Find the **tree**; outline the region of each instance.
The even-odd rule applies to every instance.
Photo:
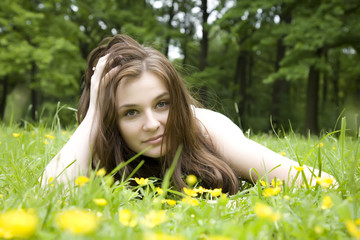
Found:
[[[326,72],[330,72],[331,68],[326,61],[325,57],[330,50],[344,44],[343,40],[347,38],[349,34],[344,31],[344,21],[348,16],[346,12],[354,8],[354,3],[343,4],[342,2],[334,0],[327,2],[318,2],[309,4],[302,4],[297,6],[292,24],[291,30],[285,39],[286,45],[290,47],[283,62],[286,68],[290,67],[294,68],[299,62],[301,58],[302,64],[308,72],[307,81],[307,96],[305,129],[316,134],[319,130],[318,125],[319,89],[320,79],[324,76]],[[359,7],[357,3],[355,9]]]
[[[59,87],[67,89],[60,96],[65,97],[76,92],[76,74],[78,74],[82,64],[81,59],[76,47],[72,41],[76,40],[73,35],[77,28],[69,21],[64,18],[64,13],[56,10],[56,6],[62,6],[49,1],[44,4],[39,1],[8,1],[2,2],[6,8],[2,16],[2,21],[4,24],[1,34],[1,48],[3,48],[5,54],[0,57],[0,64],[4,70],[1,74],[11,80],[9,85],[12,89],[15,85],[22,84],[29,86],[31,93],[31,116],[34,121],[37,117],[38,105],[42,97],[50,96],[55,97],[60,95]],[[72,61],[64,61],[64,59],[68,59],[72,56]]]
[[[54,0],[40,1],[7,0],[1,2],[1,10],[0,20],[2,24],[0,34],[0,47],[5,54],[0,55],[0,65],[3,70],[0,74],[4,95],[0,106],[5,106],[6,96],[17,85],[26,85],[31,92],[31,116],[34,121],[38,118],[38,109],[47,109],[53,112],[58,101],[67,102],[74,106],[77,101],[79,92],[79,80],[84,71],[85,63],[87,56],[90,52],[102,38],[123,31],[131,33],[136,32],[140,36],[139,42],[156,39],[158,35],[156,31],[156,18],[145,0],[141,4],[130,1],[116,1],[112,0],[100,1],[58,1]],[[147,21],[142,20],[145,15]],[[121,10],[122,15],[118,15]]]

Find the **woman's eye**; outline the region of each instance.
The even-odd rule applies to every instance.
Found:
[[[137,111],[135,110],[130,110],[126,112],[125,115],[126,116],[132,117],[136,115],[137,113]]]
[[[161,102],[157,103],[156,107],[159,108],[164,108],[168,106],[168,102],[166,101],[159,101]]]

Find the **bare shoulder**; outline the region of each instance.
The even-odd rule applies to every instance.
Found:
[[[239,127],[234,123],[226,116],[218,112],[213,111],[208,109],[200,108],[194,108],[195,117],[200,121],[202,125],[210,135],[212,138],[221,137],[225,136],[230,137],[229,134],[234,135],[232,134],[236,134],[238,138],[239,137],[244,137],[243,133]]]

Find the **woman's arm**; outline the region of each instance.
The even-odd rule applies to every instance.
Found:
[[[89,169],[89,165],[91,149],[94,139],[91,133],[92,128],[96,124],[93,125],[94,113],[88,113],[84,119],[75,131],[69,140],[51,161],[49,162],[44,171],[41,184],[44,185],[48,183],[50,176],[54,179],[59,182],[65,182],[70,181],[76,178],[77,176],[87,174]],[[75,162],[65,170],[64,169],[75,160]]]
[[[99,115],[98,106],[98,91],[100,87],[104,87],[107,81],[105,81],[111,77],[112,70],[104,76],[104,78],[100,80],[107,58],[105,57],[100,58],[97,64],[96,69],[91,79],[91,86],[89,107],[85,117],[73,134],[69,140],[51,161],[47,165],[43,174],[41,185],[48,183],[50,176],[60,182],[64,182],[71,181],[80,175],[88,174],[90,164],[92,149],[95,139],[94,133],[97,132]],[[74,160],[76,161],[72,164],[71,164]]]
[[[264,180],[266,180],[265,176],[267,175],[269,182],[276,177],[278,180],[292,181],[297,173],[297,170],[292,167],[300,165],[298,163],[283,156],[245,137],[240,128],[229,119],[221,114],[210,110],[197,108],[195,111],[197,119],[201,121],[201,122],[207,130],[210,137],[214,145],[224,158],[224,159],[238,175],[248,180],[256,181],[258,178],[257,174],[252,169],[256,170]],[[312,174],[309,166],[304,166],[304,172],[309,182]],[[322,172],[322,176],[334,178],[330,175]],[[297,182],[301,183],[303,178],[299,175]],[[315,175],[318,176],[319,171],[315,168],[314,171]],[[315,184],[316,179],[313,176],[313,180],[311,184]]]

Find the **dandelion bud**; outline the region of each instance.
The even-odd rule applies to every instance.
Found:
[[[197,181],[197,177],[194,175],[188,175],[186,178],[186,183],[191,187],[195,185]]]

